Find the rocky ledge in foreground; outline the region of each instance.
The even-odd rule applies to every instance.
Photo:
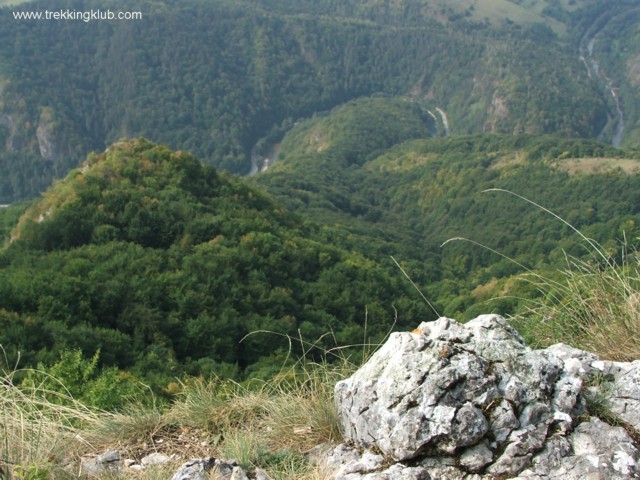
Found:
[[[508,478],[581,480],[640,478],[639,454],[636,431],[640,431],[640,361],[625,363],[600,361],[595,355],[560,344],[539,351],[526,347],[521,336],[499,315],[483,315],[465,324],[446,318],[423,324],[412,333],[394,333],[373,357],[349,379],[339,382],[335,389],[336,401],[346,442],[329,453],[327,461],[339,480],[480,479]]]

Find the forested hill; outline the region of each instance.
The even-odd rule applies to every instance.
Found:
[[[407,327],[424,318],[424,307],[404,279],[369,255],[347,250],[340,231],[311,224],[285,210],[264,193],[206,167],[192,156],[139,140],[116,143],[101,155],[91,155],[84,164],[52,187],[23,213],[0,252],[0,343],[10,367],[19,359],[24,366],[55,362],[63,351],[78,349],[88,358],[99,352],[101,364],[130,370],[159,389],[183,374],[233,376],[275,374],[290,353],[287,335],[313,342],[332,331],[320,344],[325,348],[380,339],[395,323]],[[3,208],[0,218],[16,216]],[[256,333],[264,329],[275,333]]]
[[[619,111],[624,111],[624,127],[620,133],[622,145],[633,144],[639,116],[637,69],[640,48],[637,39],[637,1],[621,0],[612,8],[605,0],[545,0],[529,1],[483,0],[378,2],[363,0],[233,0],[137,1],[134,9],[143,12],[142,20],[93,22],[16,20],[13,12],[50,8],[50,2],[37,1],[0,9],[0,204],[34,196],[81,162],[89,151],[99,151],[120,138],[140,135],[195,154],[205,162],[238,173],[249,173],[251,150],[261,137],[280,135],[299,119],[365,95],[405,96],[421,102],[436,117],[438,134],[461,134],[477,132],[540,133],[610,139],[618,134]],[[61,0],[55,8],[133,10],[129,1]],[[604,77],[588,73],[597,62]]]
[[[0,209],[0,232],[5,243],[0,252],[0,343],[11,366],[20,356],[22,365],[52,364],[70,350],[91,359],[98,352],[101,365],[124,369],[161,391],[183,374],[230,376],[237,379],[272,376],[288,361],[290,347],[310,360],[335,345],[374,343],[393,328],[406,330],[439,314],[464,318],[483,312],[517,313],[537,292],[513,280],[527,268],[541,273],[563,266],[566,254],[582,258],[588,253],[583,241],[564,223],[508,193],[486,189],[509,189],[551,207],[615,257],[624,239],[629,249],[638,248],[640,217],[640,154],[618,150],[595,141],[531,136],[478,135],[454,138],[420,138],[431,131],[414,105],[386,99],[361,99],[298,125],[284,138],[276,165],[253,179],[261,188],[203,165],[194,157],[140,139],[116,143],[101,154],[94,154],[31,204]],[[318,344],[319,350],[289,342],[286,336]],[[368,109],[377,121],[362,125],[360,115]],[[430,301],[429,306],[404,276],[405,272]],[[474,242],[441,243],[460,235]],[[384,119],[405,117],[394,124],[391,129]],[[377,139],[366,144],[360,137]]]

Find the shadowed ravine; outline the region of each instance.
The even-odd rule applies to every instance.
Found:
[[[614,115],[608,114],[608,118],[607,122],[597,137],[603,141],[612,129],[611,143],[615,148],[619,148],[623,139],[625,124],[623,101],[616,86],[611,78],[604,72],[598,59],[594,54],[596,41],[601,31],[615,18],[621,15],[628,15],[633,11],[637,11],[639,7],[633,7],[627,8],[621,7],[623,10],[615,10],[607,12],[598,17],[586,31],[581,40],[579,50],[580,58],[586,67],[588,77],[597,81],[603,85],[605,96],[611,96],[615,106],[615,111]]]

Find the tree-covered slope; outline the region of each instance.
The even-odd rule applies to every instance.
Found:
[[[563,265],[565,252],[581,256],[586,253],[584,245],[568,226],[514,195],[488,189],[504,189],[528,198],[551,209],[615,255],[624,237],[631,243],[635,242],[640,218],[640,154],[618,150],[594,140],[563,139],[555,136],[521,136],[483,135],[409,140],[384,149],[374,147],[370,156],[360,150],[362,144],[346,133],[358,131],[342,107],[327,117],[301,122],[282,140],[280,156],[274,167],[256,177],[256,181],[292,210],[348,232],[352,249],[377,255],[382,258],[392,255],[400,259],[442,313],[460,316],[477,300],[472,293],[479,286],[523,272],[521,265],[532,269]],[[305,148],[331,125],[341,134],[323,140],[334,148],[323,151]],[[376,138],[389,127],[383,120],[367,123],[370,134]],[[489,247],[483,248],[468,242],[442,243],[454,237],[463,237]],[[346,161],[351,151],[357,152],[365,161],[356,164]],[[502,283],[484,294],[502,295]],[[515,304],[502,303],[501,313],[511,312]],[[496,255],[488,249],[494,249],[513,260]]]
[[[0,341],[12,363],[21,351],[23,365],[35,365],[36,361],[54,362],[61,351],[79,348],[89,359],[99,350],[102,363],[131,370],[159,387],[165,385],[173,375],[211,373],[240,375],[268,367],[270,357],[279,368],[289,345],[284,334],[312,341],[329,332],[334,332],[324,345],[354,343],[381,337],[397,319],[403,325],[412,325],[424,317],[424,309],[400,277],[365,255],[344,249],[338,239],[332,246],[327,239],[341,234],[308,224],[283,209],[263,193],[200,164],[194,157],[140,140],[117,143],[100,155],[91,155],[83,165],[56,184],[24,212],[0,256]],[[274,332],[244,336],[262,330]]]
[[[403,2],[250,0],[234,1],[171,0],[138,2],[133,8],[128,2],[63,1],[56,8],[82,11],[94,8],[143,12],[142,20],[93,22],[16,20],[15,11],[39,11],[51,6],[39,1],[0,10],[0,201],[5,203],[33,196],[81,162],[90,150],[101,150],[122,136],[143,136],[195,154],[209,164],[243,174],[250,170],[250,151],[259,139],[282,126],[366,94],[405,95],[421,101],[437,118],[439,133],[462,134],[486,131],[508,133],[543,133],[587,137],[600,135],[612,111],[610,95],[595,78],[590,78],[580,57],[577,39],[603,2],[508,2],[501,0],[438,2],[411,0]],[[624,51],[617,64],[627,60]]]
[[[431,136],[437,133],[437,120],[433,118],[433,113],[420,103],[406,98],[363,98],[347,103],[321,115],[314,115],[313,119],[301,122],[286,134],[281,144],[282,156],[288,156],[287,166],[299,159],[303,160],[314,154],[323,153],[321,158],[328,157],[335,162],[344,162],[344,166],[355,164],[359,165],[383,151],[406,140]]]
[[[463,317],[493,308],[504,314],[518,309],[517,298],[505,298],[488,306],[477,302],[508,294],[519,297],[533,293],[514,289],[508,278],[523,271],[520,265],[469,242],[441,243],[460,235],[507,255],[524,267],[540,271],[563,262],[565,253],[582,256],[585,247],[565,224],[510,194],[485,189],[508,189],[553,209],[615,256],[624,236],[635,246],[640,215],[639,154],[617,150],[600,142],[553,137],[482,135],[453,138],[427,138],[431,131],[420,107],[404,100],[362,99],[297,125],[282,141],[279,161],[254,179],[271,194],[205,166],[191,156],[141,140],[119,142],[100,155],[92,154],[84,164],[53,186],[18,218],[18,206],[0,210],[0,224],[6,244],[0,253],[0,341],[12,362],[21,351],[23,364],[54,363],[61,352],[79,348],[88,359],[99,350],[102,363],[130,370],[160,389],[175,375],[213,373],[237,376],[271,373],[282,364],[290,335],[315,340],[325,334],[323,346],[379,339],[390,327],[405,329],[435,315],[396,267],[393,256],[441,314]],[[360,112],[368,110],[377,121],[361,126]],[[326,147],[318,151],[314,142],[321,136]],[[359,134],[373,141],[360,142]],[[272,330],[276,335],[253,332]]]

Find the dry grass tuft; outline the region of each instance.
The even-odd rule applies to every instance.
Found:
[[[301,368],[291,370],[270,381],[258,382],[245,387],[230,381],[194,379],[186,383],[181,397],[171,408],[167,415],[174,421],[197,428],[205,428],[215,438],[226,458],[247,458],[247,464],[260,466],[254,457],[260,457],[262,453],[284,452],[300,454],[321,443],[337,441],[340,437],[338,418],[333,399],[333,389],[337,381],[346,375],[343,367],[312,364]],[[245,450],[254,452],[249,454]]]
[[[334,404],[333,395],[334,387],[337,382],[345,377],[350,368],[343,364],[338,366],[318,365],[309,365],[301,372],[284,379],[271,386],[272,400],[269,407],[270,415],[264,419],[263,425],[267,432],[269,443],[280,448],[303,452],[325,442],[335,442],[341,438],[338,414]]]
[[[250,468],[262,468],[273,480],[318,480],[331,478],[331,474],[308,458],[307,452],[319,444],[334,444],[341,439],[338,416],[334,403],[333,394],[335,383],[353,371],[352,367],[346,362],[333,365],[305,363],[301,362],[291,369],[284,371],[274,379],[242,385],[230,381],[193,379],[185,383],[181,396],[167,413],[167,417],[173,422],[208,431],[211,439],[211,455],[226,459],[234,459],[244,466]]]
[[[527,202],[556,218],[576,233],[590,253],[590,258],[582,259],[566,256],[566,268],[558,270],[558,279],[529,270],[512,260],[526,270],[525,279],[533,284],[540,294],[539,299],[530,301],[527,310],[513,319],[516,326],[526,332],[539,346],[561,342],[595,353],[604,359],[619,361],[630,361],[640,358],[640,337],[636,334],[640,329],[640,261],[637,255],[629,255],[625,239],[619,261],[595,241],[587,237],[572,225],[554,213],[530,200],[512,192],[499,189],[491,189],[487,192],[507,193]]]
[[[234,459],[247,468],[261,468],[274,480],[325,480],[333,477],[320,465],[316,465],[305,453],[321,443],[334,443],[340,439],[337,414],[333,401],[333,388],[336,381],[344,377],[345,371],[341,368],[314,364],[287,371],[274,380],[243,386],[230,381],[193,379],[185,383],[182,395],[172,406],[163,409],[135,403],[119,413],[95,412],[68,397],[36,387],[26,388],[13,386],[11,375],[6,375],[0,385],[0,478],[37,480],[78,478],[81,456],[115,449],[136,460],[155,451],[178,457],[169,464],[149,467],[142,472],[128,471],[117,477],[147,480],[169,478],[181,462],[194,457],[213,456],[227,460]],[[61,404],[52,403],[52,395],[58,395]],[[217,478],[213,471],[209,478]]]
[[[0,470],[2,478],[56,479],[70,477],[65,469],[79,453],[92,448],[81,434],[81,427],[95,423],[98,415],[73,399],[56,392],[51,392],[38,385],[24,389],[13,386],[13,378],[16,372],[4,372],[0,380]],[[60,400],[60,404],[51,402],[51,398]]]
[[[243,385],[227,380],[187,379],[183,384],[182,392],[171,405],[160,406],[135,403],[118,412],[95,411],[74,400],[70,395],[53,392],[44,388],[44,383],[14,386],[15,371],[0,377],[0,478],[37,480],[79,478],[81,457],[118,449],[125,458],[139,462],[146,455],[156,452],[175,457],[171,464],[149,467],[142,471],[124,471],[118,478],[154,479],[169,478],[180,463],[190,458],[212,456],[225,460],[235,460],[248,469],[260,468],[273,480],[326,480],[333,477],[321,464],[316,464],[308,452],[319,444],[331,445],[341,440],[338,417],[333,398],[334,385],[357,368],[344,359],[333,364],[308,363],[304,358],[293,367],[285,369],[272,380],[251,382]],[[325,354],[340,358],[345,352],[338,348]],[[33,378],[51,378],[42,372]],[[365,356],[371,346],[366,344]],[[213,471],[209,478],[217,478]]]
[[[533,331],[541,344],[551,344],[561,342],[595,353],[604,359],[619,361],[632,361],[640,358],[640,337],[636,334],[640,329],[640,275],[637,259],[625,260],[620,266],[612,260],[604,263],[593,260],[589,261],[567,258],[567,268],[563,270],[564,280],[556,282],[538,276],[532,280],[543,296],[540,300],[531,304],[527,311],[516,320],[528,330]]]
[[[168,413],[169,417],[185,425],[203,428],[214,433],[218,433],[241,427],[249,427],[256,424],[263,417],[268,414],[266,404],[268,397],[263,389],[256,390],[244,387],[235,382],[216,379],[206,381],[200,378],[195,378],[187,381],[177,400],[172,406]]]

